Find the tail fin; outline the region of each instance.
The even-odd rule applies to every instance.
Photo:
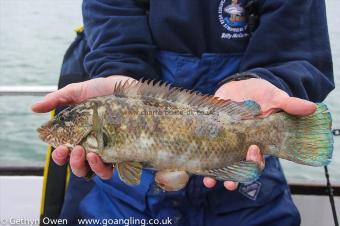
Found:
[[[321,166],[328,165],[332,157],[333,149],[333,137],[331,129],[332,119],[327,107],[325,104],[319,103],[321,104],[317,104],[317,109],[315,113],[309,116],[303,117],[296,117],[287,115],[288,135],[286,138],[284,146],[281,150],[269,150],[270,154],[301,164],[313,166]]]

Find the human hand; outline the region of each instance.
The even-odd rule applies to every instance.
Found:
[[[283,110],[290,114],[298,116],[306,116],[314,113],[316,109],[316,105],[312,102],[290,96],[285,92],[265,80],[252,78],[250,79],[239,81],[233,81],[225,84],[216,91],[215,96],[224,99],[229,99],[240,102],[247,100],[255,100],[261,107],[261,114],[257,117],[265,117],[280,110]],[[261,167],[264,168],[264,159],[259,149],[256,145],[252,145],[248,150],[246,160],[257,161]],[[205,177],[203,181],[206,187],[210,188],[215,186],[216,182],[213,178]],[[239,184],[231,181],[225,181],[224,186],[229,190],[235,190]]]
[[[107,78],[98,78],[83,82],[71,84],[61,89],[47,95],[40,101],[35,103],[32,107],[32,111],[40,113],[50,111],[60,106],[79,103],[89,98],[100,96],[109,95],[113,93],[115,84],[121,81],[135,81],[132,78],[124,76],[115,75]],[[94,153],[88,153],[86,156],[84,148],[78,145],[79,146],[74,147],[71,153],[66,146],[58,146],[52,153],[52,158],[57,165],[64,165],[69,159],[72,171],[75,175],[81,177],[86,176],[90,169],[100,177],[103,179],[109,179],[113,173],[112,164],[108,165],[103,162],[99,156]]]

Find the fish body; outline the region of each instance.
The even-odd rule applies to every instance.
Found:
[[[64,144],[71,148],[79,144],[83,146],[87,152],[95,152],[107,163],[116,164],[121,179],[130,184],[139,184],[141,168],[149,168],[161,172],[156,176],[156,180],[161,181],[165,178],[182,178],[180,186],[168,190],[177,190],[183,187],[189,178],[185,174],[193,174],[213,177],[219,180],[229,180],[241,182],[249,182],[255,180],[259,177],[261,170],[257,163],[244,160],[249,146],[253,144],[257,144],[264,155],[271,155],[307,165],[320,166],[328,164],[332,156],[333,144],[331,132],[331,117],[324,104],[319,104],[315,114],[305,117],[295,117],[282,112],[263,118],[256,117],[260,112],[260,106],[253,101],[235,102],[228,100],[224,100],[190,91],[173,88],[165,84],[154,84],[150,82],[122,83],[117,85],[113,95],[93,98],[60,113],[56,118],[51,120],[38,129],[41,139],[55,147]],[[171,179],[161,187],[168,187],[169,183],[177,181]]]

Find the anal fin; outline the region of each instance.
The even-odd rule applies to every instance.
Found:
[[[116,166],[117,171],[120,178],[123,182],[129,185],[137,185],[139,184],[141,179],[142,169],[143,167],[141,163],[137,162],[124,162],[120,163],[117,163]]]
[[[215,177],[217,180],[226,181],[231,181],[245,183],[254,181],[258,179],[261,174],[261,169],[259,165],[256,162],[252,161],[243,161],[239,162],[223,168],[208,170],[207,175]]]

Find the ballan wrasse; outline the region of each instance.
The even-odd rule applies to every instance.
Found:
[[[173,87],[168,84],[150,82],[130,82],[120,83],[115,86],[113,95],[89,99],[78,105],[67,108],[38,129],[41,139],[54,147],[65,145],[71,149],[76,145],[82,145],[87,152],[93,152],[98,154],[104,162],[113,164],[124,182],[131,185],[136,185],[140,183],[142,168],[148,168],[156,171],[155,180],[162,188],[168,191],[174,191],[183,188],[189,180],[189,175],[193,174],[212,177],[222,181],[227,180],[242,182],[250,182],[255,180],[261,175],[261,169],[256,162],[244,160],[249,146],[253,144],[257,144],[264,155],[271,155],[305,165],[316,166],[328,165],[332,156],[333,146],[333,139],[331,131],[331,116],[325,104],[317,104],[317,109],[314,114],[304,117],[296,117],[283,112],[276,113],[264,118],[255,117],[260,113],[260,106],[254,101],[235,102],[230,100],[225,100],[191,91]]]

